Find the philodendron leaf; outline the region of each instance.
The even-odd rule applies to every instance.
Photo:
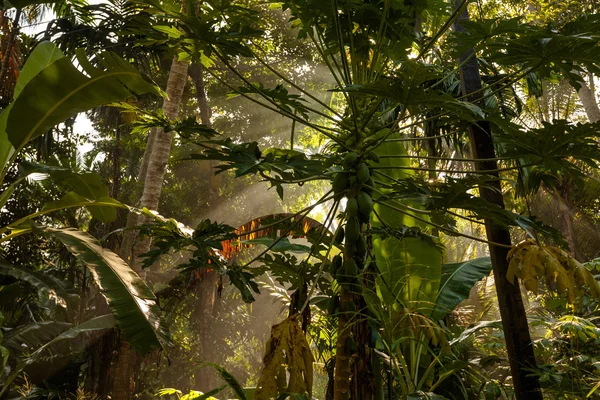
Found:
[[[469,296],[469,294],[475,283],[488,276],[492,269],[491,261],[489,257],[483,257],[464,262],[447,264],[442,265],[442,273],[441,282],[434,308],[431,315],[434,320],[439,320],[454,309],[461,302]]]
[[[124,60],[113,54],[105,52],[96,57],[104,69],[91,67],[88,60],[79,59],[79,64],[85,68],[86,75],[79,70],[51,43],[37,46],[23,68],[33,71],[17,81],[20,91],[8,108],[0,116],[0,165],[6,168],[7,161],[15,151],[20,151],[28,141],[42,134],[55,125],[79,113],[105,104],[122,101],[132,96],[158,91],[154,85],[144,79],[136,69]],[[29,68],[28,63],[39,63],[39,59],[45,60],[42,68],[38,65]]]
[[[45,231],[56,237],[66,246],[68,250],[81,260],[91,272],[101,292],[105,297],[119,327],[123,332],[127,340],[138,352],[145,354],[155,349],[163,348],[171,344],[171,340],[168,329],[160,315],[160,311],[154,294],[137,274],[116,254],[108,249],[102,248],[98,240],[86,233],[72,228],[57,229],[47,228]]]

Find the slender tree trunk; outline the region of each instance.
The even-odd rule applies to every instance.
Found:
[[[210,119],[212,114],[208,102],[204,80],[203,75],[203,70],[201,64],[195,63],[191,63],[189,70],[189,74],[193,81],[195,86],[196,92],[196,98],[198,103],[198,107],[200,112],[200,117],[201,123],[205,125],[210,127],[211,123]]]
[[[161,128],[150,133],[147,147],[144,156],[140,178],[144,178],[143,192],[138,206],[153,210],[157,210],[166,168],[168,161],[174,132],[164,132]],[[113,375],[114,379],[112,400],[132,400],[135,389],[135,375],[139,361],[135,351],[122,338]],[[163,110],[166,116],[171,119],[177,118],[182,97],[187,78],[188,63],[179,61],[174,57],[172,63],[166,89],[167,97],[163,103]],[[137,240],[134,232],[130,230],[124,237],[120,253],[123,258],[128,261],[134,270],[139,273],[141,269],[137,257],[150,249],[150,239]],[[136,218],[128,218],[128,228],[142,222]]]
[[[173,132],[165,132],[161,129],[155,129],[150,132],[147,145],[142,162],[139,176],[140,182],[143,182],[143,191],[138,207],[145,207],[151,210],[157,210],[167,164],[173,138]],[[187,79],[188,63],[178,61],[174,58],[171,67],[166,89],[167,97],[163,102],[163,110],[166,116],[171,119],[177,118],[185,84]],[[133,268],[139,272],[139,263],[135,257],[148,251],[150,247],[150,240],[144,240],[136,241],[136,233],[130,230],[124,237],[120,253],[121,257],[129,261]],[[141,222],[138,218],[132,217],[128,219],[127,228]]]
[[[207,269],[202,271],[196,289],[199,301],[197,305],[197,319],[199,342],[199,361],[208,361],[220,364],[223,360],[219,359],[219,354],[216,344],[213,330],[217,311],[217,295],[219,276],[216,271]],[[211,128],[211,118],[212,114],[207,97],[202,65],[197,63],[191,63],[188,73],[194,83],[201,124]],[[210,368],[201,368],[195,372],[196,389],[205,392],[215,388],[218,382],[214,370]],[[218,202],[218,186],[215,187],[213,168],[215,164],[215,160],[209,160],[207,164],[207,170],[201,170],[207,174],[206,179],[210,182],[207,202],[212,206]]]
[[[589,122],[594,123],[600,121],[600,109],[597,102],[595,92],[594,78],[593,74],[589,73],[588,75],[589,79],[589,87],[585,82],[582,77],[581,82],[581,88],[577,92],[580,100],[583,106],[589,121]],[[580,75],[578,71],[572,71],[579,75]]]
[[[542,395],[539,380],[532,372],[537,369],[536,361],[529,331],[527,319],[518,282],[513,285],[507,279],[508,264],[507,257],[511,240],[509,230],[490,219],[485,219],[486,234],[489,241],[503,245],[508,247],[502,247],[490,244],[490,253],[493,269],[499,306],[510,365],[512,374],[516,400],[542,400]],[[483,121],[469,127],[470,140],[474,158],[491,160],[496,157],[489,123]],[[468,57],[473,56],[460,68],[460,76],[462,92],[467,95],[474,92],[480,93],[482,86],[477,60],[471,49],[459,59],[459,63],[463,64]],[[498,173],[488,174],[494,177],[484,186],[479,187],[481,197],[493,204],[504,209],[504,203]],[[482,161],[474,163],[476,171],[497,169],[497,161]],[[466,8],[453,27],[458,31],[466,31],[461,22],[470,19]],[[477,94],[470,97],[469,101],[476,103],[481,101],[481,95]],[[457,0],[457,8],[461,2]]]
[[[567,195],[568,191],[564,190],[564,187],[563,190],[559,189],[554,190],[554,195],[558,203],[559,212],[564,224],[564,233],[566,237],[572,256],[576,259],[578,259],[576,240],[576,236],[574,227],[573,214],[568,202]]]

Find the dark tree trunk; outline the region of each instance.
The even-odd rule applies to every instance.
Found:
[[[486,219],[485,224],[487,237],[489,241],[503,245],[502,247],[490,244],[490,255],[492,263],[499,306],[516,397],[517,400],[541,400],[542,396],[539,379],[531,373],[537,369],[535,357],[528,326],[527,318],[521,295],[519,284],[511,284],[506,278],[508,267],[507,254],[512,243],[508,229],[496,223],[490,219]],[[481,100],[480,90],[482,86],[477,60],[473,53],[473,49],[470,50],[460,58],[459,62],[462,66],[459,71],[462,91],[464,95],[476,93],[469,97],[469,101],[476,103]],[[492,159],[496,156],[489,123],[483,121],[469,127],[470,140],[474,158],[481,159]],[[491,203],[504,208],[504,203],[500,183],[497,172],[487,174],[493,177],[487,184],[492,187],[479,187],[481,197]],[[488,171],[497,170],[497,161],[480,161],[475,163],[475,171]],[[465,31],[460,22],[470,19],[466,8],[456,22],[454,27],[456,31]]]

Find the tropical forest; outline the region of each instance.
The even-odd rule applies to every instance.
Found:
[[[0,0],[0,399],[123,400],[483,400],[600,399],[600,104],[600,2],[585,0]]]

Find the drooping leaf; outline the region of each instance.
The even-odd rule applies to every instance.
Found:
[[[156,297],[143,281],[124,261],[111,251],[102,247],[96,239],[87,233],[71,228],[59,229],[47,228],[46,231],[57,238],[66,246],[68,250],[80,259],[91,272],[101,292],[106,299],[119,327],[123,332],[128,341],[139,353],[146,354],[154,349],[163,348],[172,342],[166,326],[160,315],[160,310],[156,302]]]
[[[26,325],[17,327],[7,332],[4,339],[4,344],[8,349],[12,349],[17,354],[24,352],[31,353],[50,341],[71,327],[69,323],[57,321],[44,321],[33,323]]]
[[[111,198],[100,198],[96,201],[90,200],[74,192],[70,192],[64,196],[60,200],[46,203],[40,211],[33,213],[18,220],[9,225],[8,229],[13,230],[23,226],[29,221],[39,216],[53,212],[70,208],[85,207],[108,208],[127,208],[125,205]]]
[[[490,257],[483,257],[459,263],[446,264],[442,265],[442,274],[440,286],[434,308],[431,315],[434,320],[440,320],[448,313],[452,311],[461,302],[468,297],[471,290],[475,283],[488,276],[492,268]]]
[[[64,330],[44,343],[28,356],[19,362],[10,375],[4,382],[4,386],[0,394],[4,393],[12,382],[26,367],[35,363],[41,359],[47,352],[51,350],[53,345],[63,341],[76,338],[82,334],[113,328],[116,324],[113,316],[109,314],[93,318],[69,329],[70,324],[63,325]]]
[[[66,306],[67,302],[75,300],[78,296],[73,293],[70,293],[63,283],[59,280],[51,276],[40,271],[33,271],[21,266],[17,266],[4,262],[0,261],[0,275],[8,275],[20,280],[27,282],[39,290],[47,296],[50,296],[56,299],[59,305]]]
[[[528,240],[520,243],[512,248],[507,256],[509,263],[507,278],[512,283],[516,277],[520,278],[528,290],[537,293],[539,279],[544,279],[549,289],[561,294],[566,295],[569,302],[574,303],[577,298],[581,298],[586,290],[593,298],[600,299],[600,285],[587,268],[561,249],[549,246],[543,246]]]
[[[304,333],[299,326],[298,318],[301,314],[296,314],[273,326],[271,330],[271,335],[266,345],[265,355],[263,359],[263,367],[257,385],[257,389],[254,396],[257,400],[274,398],[284,393],[296,393],[307,394],[311,398],[313,382],[313,365],[314,359]]]

